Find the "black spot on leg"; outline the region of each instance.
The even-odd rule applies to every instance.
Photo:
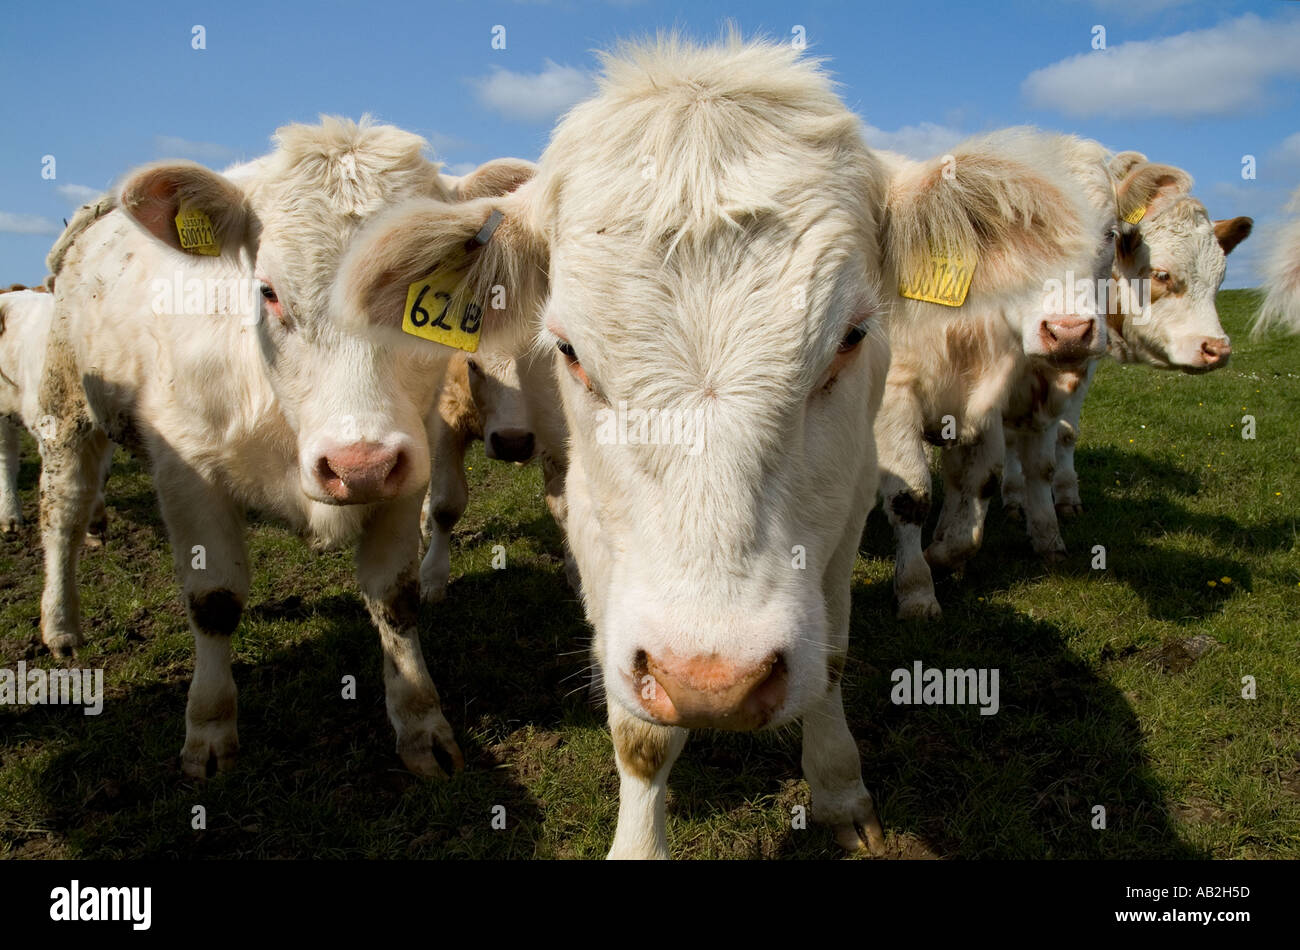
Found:
[[[890,503],[892,511],[902,522],[910,524],[924,524],[930,513],[930,500],[928,495],[904,491],[893,496]]]
[[[397,630],[414,628],[418,620],[420,598],[418,578],[412,573],[407,573],[400,577],[391,592],[379,607],[378,618],[381,622]]]
[[[237,626],[242,613],[243,604],[239,597],[227,589],[216,589],[209,591],[190,593],[188,602],[189,612],[197,629],[209,634],[227,636],[231,635]]]
[[[461,517],[462,512],[450,509],[440,508],[435,511],[434,516],[434,520],[441,530],[449,533]]]
[[[994,493],[996,489],[998,480],[996,473],[990,473],[990,474],[979,490],[979,496],[981,500],[989,499]]]

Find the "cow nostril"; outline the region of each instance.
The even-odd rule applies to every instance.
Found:
[[[535,444],[534,435],[530,432],[523,432],[516,430],[506,430],[491,433],[490,440],[493,457],[499,460],[514,462],[526,462],[532,458]]]
[[[385,488],[393,488],[401,484],[405,479],[409,465],[406,452],[399,450],[396,454],[392,465],[384,479]]]
[[[320,482],[326,483],[339,477],[330,464],[328,457],[322,455],[318,460],[316,467],[316,474]]]

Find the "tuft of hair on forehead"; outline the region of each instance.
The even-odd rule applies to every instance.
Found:
[[[367,113],[357,122],[341,117],[322,115],[317,125],[295,123],[279,128],[273,137],[274,151],[248,176],[250,189],[255,196],[260,189],[288,186],[299,192],[317,194],[337,213],[361,218],[404,197],[424,196],[447,200],[451,198],[438,174],[438,165],[425,157],[427,142],[421,137],[394,126],[378,123]]]
[[[552,227],[571,223],[641,236],[647,244],[664,243],[669,251],[681,241],[706,240],[716,229],[739,230],[748,221],[808,205],[810,196],[823,195],[825,201],[853,202],[849,191],[865,189],[876,164],[860,140],[860,121],[842,104],[819,61],[803,57],[788,44],[744,40],[733,30],[721,44],[699,46],[674,33],[624,44],[603,55],[597,95],[573,108],[557,127],[541,161],[539,177],[547,186],[539,198],[539,218]]]

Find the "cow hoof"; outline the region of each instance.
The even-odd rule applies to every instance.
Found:
[[[188,736],[181,753],[181,769],[184,775],[192,779],[205,780],[219,773],[233,770],[237,764],[238,752],[237,734],[232,723],[229,728],[201,730],[207,735]]]
[[[44,642],[47,648],[55,657],[68,658],[75,657],[77,648],[84,644],[81,636],[76,633],[64,633],[45,637]]]
[[[422,578],[420,586],[420,599],[423,604],[431,605],[436,604],[444,600],[446,595],[446,583],[439,584],[435,582],[427,584]]]
[[[857,806],[851,819],[833,824],[832,829],[836,843],[846,851],[853,852],[865,850],[874,856],[881,856],[885,853],[884,833],[870,797],[866,797]]]
[[[84,539],[83,546],[85,550],[96,550],[101,549],[104,545],[104,539],[102,535],[87,533]]]
[[[1083,506],[1079,503],[1056,503],[1055,508],[1059,518],[1070,519],[1079,516],[1083,513]]]
[[[900,603],[897,612],[897,619],[904,621],[938,621],[943,614],[936,598],[932,596],[928,598],[916,598]]]
[[[1051,549],[1040,553],[1044,563],[1050,566],[1058,565],[1064,562],[1067,558],[1067,552],[1063,549]]]
[[[413,773],[427,778],[446,778],[449,772],[458,773],[464,769],[464,757],[455,739],[453,730],[438,706],[436,696],[420,713],[413,712],[404,722],[394,722],[398,732],[397,751],[407,769]]]
[[[21,516],[16,516],[4,517],[0,516],[0,534],[7,535],[11,535],[16,534],[22,523]]]
[[[447,779],[448,771],[440,761],[432,748],[412,748],[404,750],[399,749],[399,753],[405,767],[414,774],[431,779]],[[454,741],[439,742],[439,748],[445,755],[452,775],[463,771],[464,761],[462,752]]]

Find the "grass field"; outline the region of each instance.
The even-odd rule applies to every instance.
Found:
[[[1249,343],[1244,332],[1256,295],[1232,290],[1219,298],[1223,322],[1238,343],[1228,369],[1199,378],[1107,364],[1085,406],[1078,464],[1086,513],[1065,527],[1071,558],[1050,572],[1033,557],[1021,529],[993,505],[986,548],[961,579],[941,582],[942,623],[923,627],[893,620],[891,543],[884,519],[873,513],[855,572],[853,640],[845,687],[846,706],[894,857],[1300,857],[1300,338]],[[379,646],[353,582],[351,554],[315,555],[277,524],[254,520],[249,531],[255,583],[235,644],[242,754],[239,769],[201,785],[184,780],[177,767],[191,659],[190,637],[150,484],[139,464],[120,455],[108,488],[110,535],[106,548],[85,553],[81,570],[87,644],[76,664],[106,669],[106,704],[98,718],[65,706],[0,709],[0,854],[10,857],[601,857],[611,842],[618,806],[610,739],[588,689],[587,629],[563,577],[560,539],[541,498],[539,472],[486,462],[480,450],[470,456],[471,505],[458,529],[448,599],[420,620],[426,656],[467,759],[467,771],[447,783],[419,781],[402,770],[384,711]],[[839,858],[826,829],[791,829],[791,809],[809,799],[800,775],[797,731],[758,735],[695,733],[670,780],[669,837],[675,856]],[[59,664],[40,648],[36,451],[28,439],[21,476],[27,522],[18,537],[0,540],[0,667]],[[985,718],[972,706],[895,706],[889,701],[890,671],[919,659],[929,666],[999,668],[1002,710]],[[506,544],[509,568],[494,572],[491,548]],[[342,700],[340,680],[355,674],[359,697]],[[1091,570],[1092,547],[1106,547],[1106,570]],[[207,830],[191,828],[194,805],[206,809]],[[1256,418],[1256,439],[1240,437],[1246,414]],[[1106,807],[1106,830],[1091,827],[1096,804]],[[1256,699],[1241,697],[1245,675],[1257,682]],[[491,828],[496,805],[505,807],[506,829]]]

